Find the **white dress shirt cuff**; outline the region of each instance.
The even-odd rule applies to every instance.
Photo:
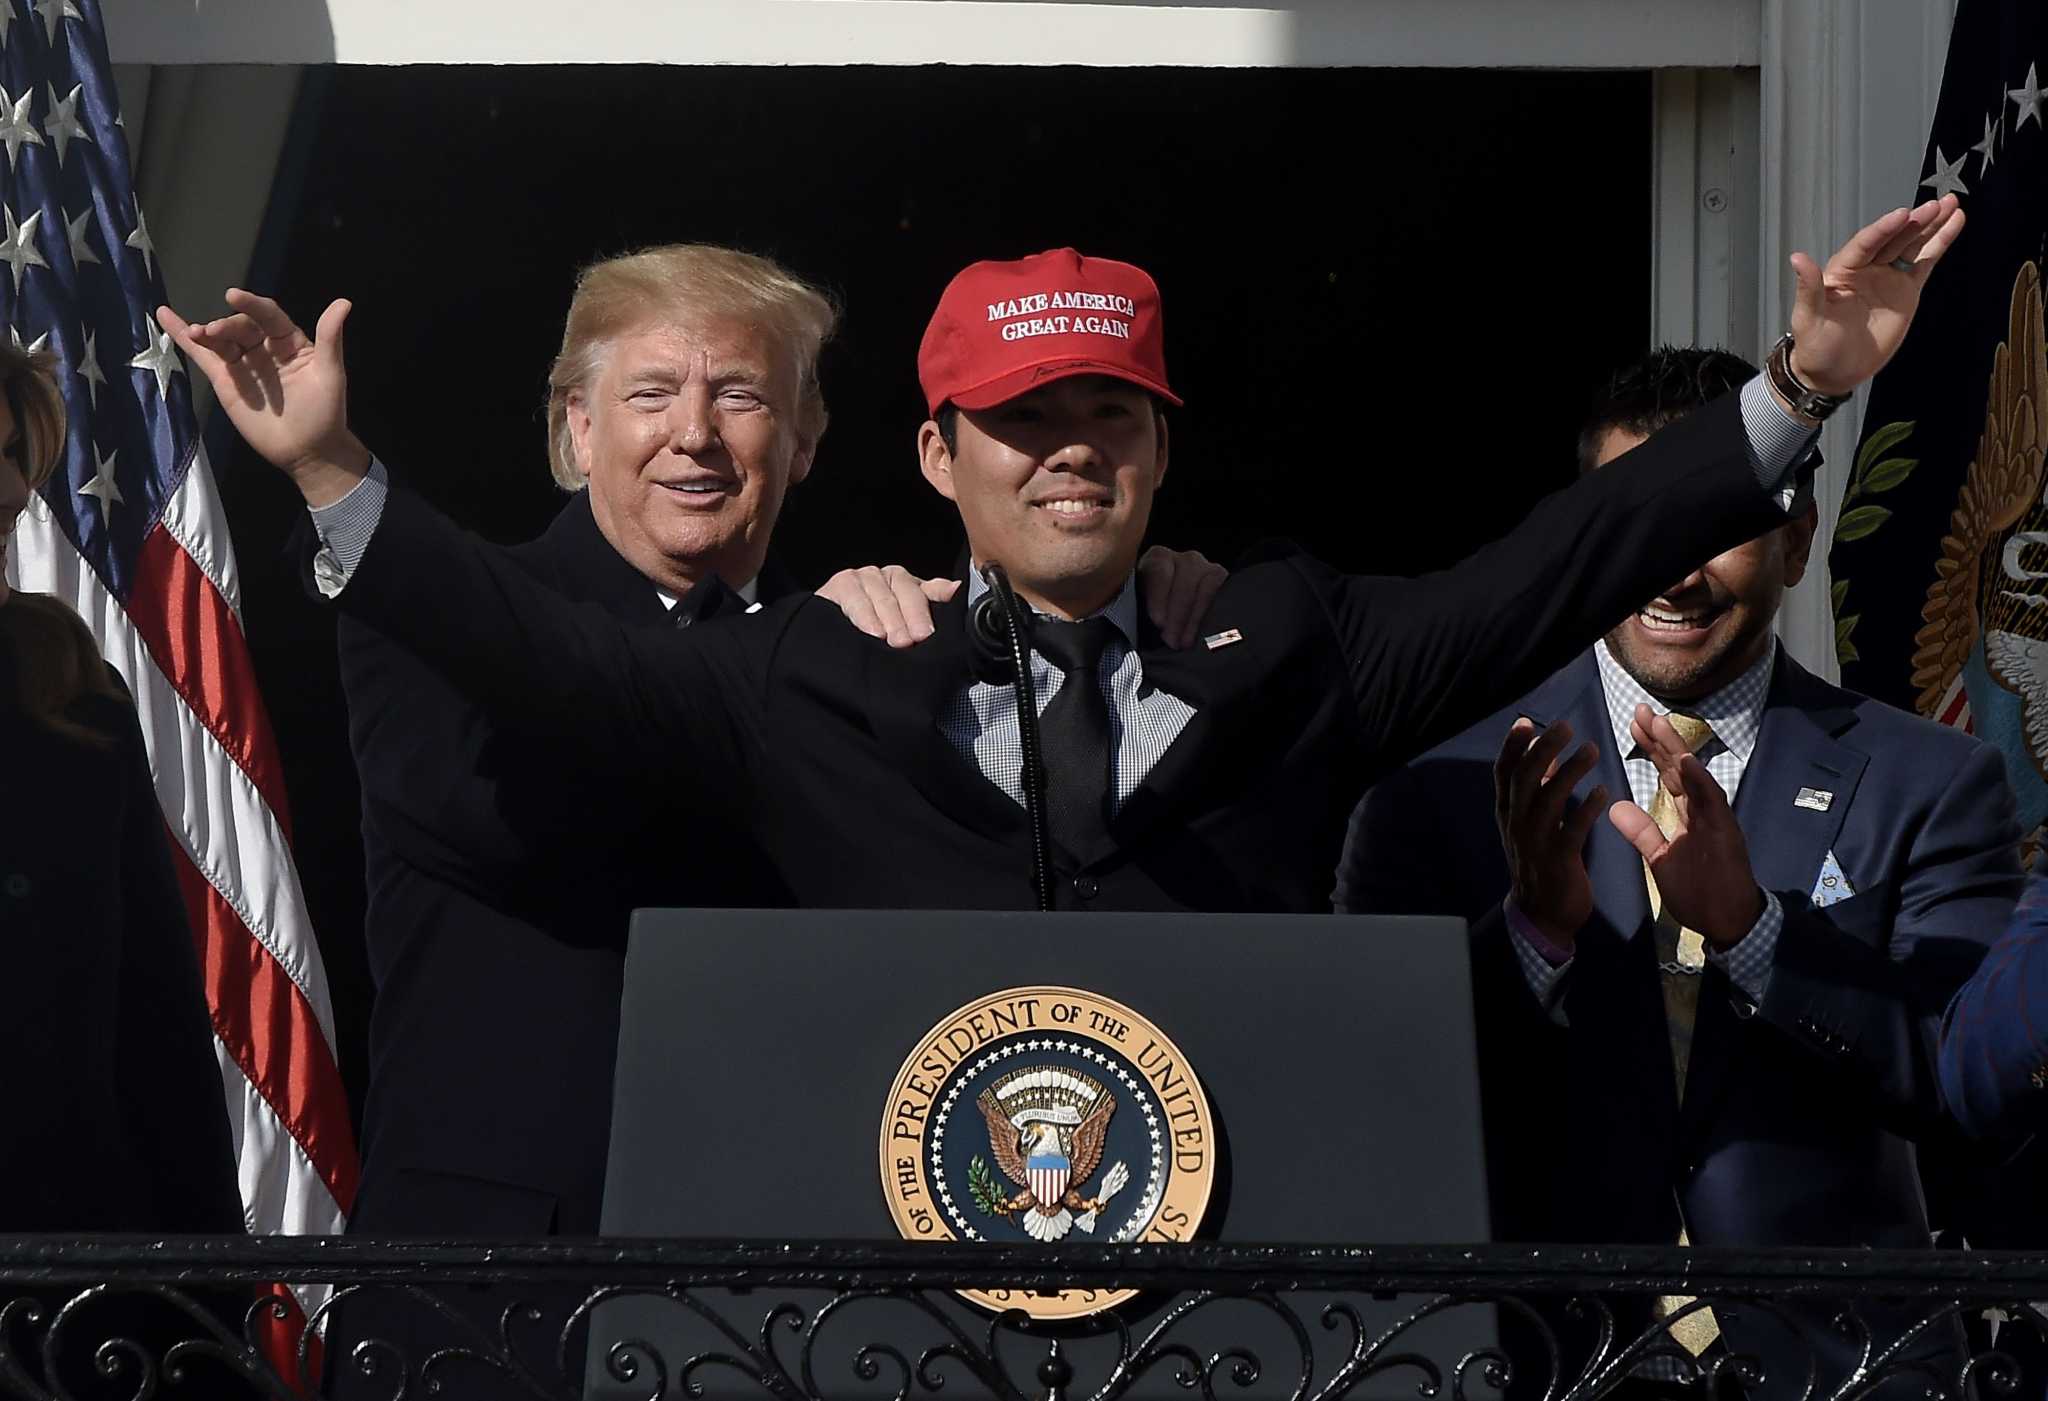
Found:
[[[1802,483],[1788,479],[1789,469],[1818,431],[1796,420],[1779,401],[1761,374],[1744,384],[1740,397],[1740,406],[1749,446],[1751,465],[1761,486],[1775,494],[1781,507],[1789,511]]]
[[[314,581],[323,597],[331,599],[339,595],[360,562],[381,518],[389,492],[388,472],[374,456],[365,477],[343,497],[323,507],[308,508],[321,545],[313,560]]]

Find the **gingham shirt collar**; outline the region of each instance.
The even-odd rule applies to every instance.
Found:
[[[1137,608],[1135,590],[1136,577],[1134,572],[1107,607],[1092,615],[1106,617],[1118,630],[1126,648],[1135,648],[1137,637]],[[967,604],[970,610],[981,597],[989,592],[989,586],[979,569],[971,567],[968,572],[968,589]]]
[[[1760,659],[1728,685],[1698,701],[1684,704],[1685,711],[1707,721],[1713,730],[1715,739],[1745,767],[1757,741],[1778,644],[1773,636]],[[1637,704],[1648,705],[1655,714],[1668,714],[1674,707],[1652,695],[1620,665],[1602,638],[1593,648],[1618,753],[1632,758],[1639,750],[1629,730]]]

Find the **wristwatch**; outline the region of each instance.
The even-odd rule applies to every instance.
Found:
[[[1815,390],[1798,379],[1790,366],[1790,357],[1794,344],[1794,337],[1787,331],[1773,346],[1766,360],[1765,372],[1772,386],[1792,407],[1796,413],[1813,420],[1824,420],[1849,399],[1848,395],[1831,395]]]

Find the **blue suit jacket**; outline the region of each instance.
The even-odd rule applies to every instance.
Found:
[[[1606,819],[1596,823],[1586,856],[1597,903],[1562,992],[1568,1028],[1544,1016],[1515,962],[1499,907],[1510,883],[1495,824],[1491,766],[1514,716],[1566,721],[1602,755],[1578,791],[1630,792],[1590,652],[1525,697],[1378,784],[1356,812],[1339,879],[1338,908],[1355,912],[1459,914],[1470,921],[1496,1233],[1507,1240],[1672,1243],[1683,1217],[1694,1244],[1925,1247],[1930,1240],[1911,1138],[1943,1113],[1934,1057],[1941,1013],[2005,923],[2020,884],[2014,803],[1994,748],[1821,681],[1780,653],[1767,697],[1765,719],[1734,804],[1759,884],[1777,893],[1787,917],[1761,1008],[1713,967],[1705,973],[1684,1103],[1677,1100],[1640,858]],[[1824,909],[1810,901],[1830,850],[1856,894]],[[1802,787],[1833,794],[1823,810],[1794,804]],[[1770,1354],[1770,1336],[1740,1337],[1730,1338]]]
[[[1981,967],[1959,992],[1943,1023],[1939,1070],[1952,1112],[1968,1131],[1983,1136],[2013,1134],[2048,1127],[2048,882],[2037,878],[2030,883],[2006,932],[1997,940]]]

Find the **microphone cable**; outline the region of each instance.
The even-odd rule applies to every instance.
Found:
[[[1045,798],[1046,776],[1042,759],[1035,688],[1029,666],[1030,613],[1016,595],[1001,565],[990,561],[981,571],[989,591],[979,600],[969,619],[974,643],[993,662],[1011,671],[1023,762],[1021,779],[1032,847],[1032,877],[1039,911],[1050,912],[1054,907]]]

